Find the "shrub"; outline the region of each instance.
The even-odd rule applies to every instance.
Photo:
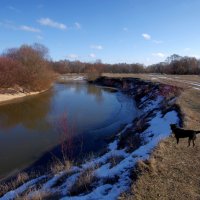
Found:
[[[54,75],[52,69],[51,71],[50,63],[48,60],[48,49],[42,45],[36,44],[31,46],[27,45],[23,45],[19,48],[8,49],[0,58],[0,87],[14,87],[14,85],[18,85],[25,88],[29,91],[39,91],[48,88],[52,81]]]

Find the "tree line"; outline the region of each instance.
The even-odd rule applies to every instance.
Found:
[[[200,60],[199,60],[194,57],[186,57],[188,56],[183,57],[175,54],[166,59],[165,62],[158,63],[153,65],[145,66],[144,65],[139,63],[129,64],[124,63],[112,64],[105,64],[98,61],[94,63],[88,63],[77,61],[61,60],[63,61],[54,62],[52,66],[53,66],[54,71],[55,71],[62,74],[67,73],[93,73],[97,72],[102,73],[151,73],[172,74],[177,74],[181,75],[192,74],[200,74]]]
[[[103,63],[99,60],[93,63],[77,61],[62,60],[58,61],[52,61],[49,55],[48,49],[44,46],[40,44],[35,44],[31,45],[23,45],[18,48],[12,48],[5,51],[0,55],[0,88],[6,88],[18,86],[25,89],[29,91],[36,91],[45,89],[49,87],[53,80],[56,74],[75,73],[81,73],[98,76],[99,74],[106,73],[150,73],[173,74],[178,74],[182,75],[189,74],[200,74],[200,60],[193,57],[182,57],[175,54],[169,57],[163,62],[148,66],[138,63],[129,64],[125,63],[111,64],[107,64]]]
[[[173,54],[173,55],[167,58],[165,62],[163,62],[149,66],[146,68],[146,72],[149,73],[159,73],[183,75],[192,74],[200,74],[200,60],[199,60],[194,57],[186,57],[188,56],[183,57],[176,54]]]

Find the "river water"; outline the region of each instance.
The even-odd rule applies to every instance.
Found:
[[[79,83],[72,83],[60,84],[56,83],[49,91],[39,95],[22,99],[7,105],[0,106],[0,179],[12,172],[16,172],[38,160],[44,153],[54,149],[55,155],[60,143],[66,138],[63,138],[63,129],[65,134],[70,134],[70,140],[75,141],[71,147],[76,153],[71,156],[77,157],[79,151],[85,154],[93,152],[97,152],[104,148],[109,137],[116,133],[126,124],[131,122],[137,115],[137,109],[134,100],[128,97],[124,94],[118,91],[89,84],[83,82]]]

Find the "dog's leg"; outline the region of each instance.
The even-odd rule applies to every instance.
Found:
[[[195,145],[195,139],[193,139],[193,148]]]
[[[179,138],[177,137],[176,136],[177,144],[179,143]]]
[[[191,139],[189,137],[188,142],[188,148],[190,145]]]

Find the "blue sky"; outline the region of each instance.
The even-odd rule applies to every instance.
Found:
[[[126,62],[129,63],[138,62],[146,64],[150,64],[162,61],[168,56],[174,53],[181,55],[200,57],[200,0],[0,0],[0,52],[8,48],[14,47],[18,47],[22,44],[32,44],[36,42],[43,44],[49,48],[50,54],[53,60],[65,59],[87,61],[94,61],[100,58],[103,62],[110,63]]]

